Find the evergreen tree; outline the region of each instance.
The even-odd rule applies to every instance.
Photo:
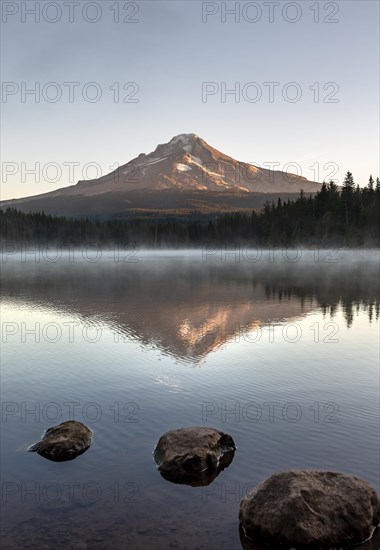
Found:
[[[354,179],[352,173],[348,171],[344,179],[342,189],[342,196],[344,204],[344,210],[346,226],[348,226],[351,215],[352,206],[353,200],[353,194],[355,186]]]
[[[355,186],[354,179],[352,174],[349,170],[346,174],[346,175],[343,182],[343,190],[349,191],[349,192],[353,191],[353,190]]]

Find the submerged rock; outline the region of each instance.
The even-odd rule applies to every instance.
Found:
[[[187,484],[192,486],[207,485],[225,468],[232,462],[236,447],[231,436],[212,428],[204,427],[192,427],[168,431],[160,438],[154,452],[154,458],[157,466],[162,476],[171,482]]]
[[[80,422],[76,421],[66,421],[45,431],[40,441],[28,447],[28,452],[36,452],[45,458],[58,462],[71,460],[84,453],[90,446],[92,442],[92,431],[86,426]]]
[[[254,488],[241,502],[239,518],[246,539],[248,537],[247,546],[242,539],[244,548],[256,548],[254,542],[270,544],[270,548],[302,548],[345,548],[362,543],[372,537],[380,521],[380,500],[374,489],[365,481],[353,476],[341,473],[315,470],[293,470],[274,474]],[[363,548],[371,547],[367,544]]]

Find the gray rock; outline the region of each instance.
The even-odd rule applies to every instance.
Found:
[[[195,486],[200,485],[207,485],[225,468],[231,463],[236,447],[231,436],[215,429],[207,427],[190,427],[169,431],[161,437],[154,451],[154,459],[161,474],[164,478],[176,483],[183,483]]]
[[[28,447],[28,452],[36,452],[47,459],[58,462],[71,460],[84,453],[90,446],[92,442],[92,431],[86,426],[80,422],[76,421],[66,421],[45,431],[40,441]]]
[[[372,537],[380,521],[380,501],[374,489],[365,481],[353,476],[341,473],[315,470],[293,470],[274,474],[254,488],[241,502],[239,517],[245,536],[254,541],[267,543],[276,548],[287,548],[291,547],[302,548],[346,548],[363,542]]]

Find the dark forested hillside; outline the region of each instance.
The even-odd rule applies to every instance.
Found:
[[[186,247],[201,246],[204,242],[225,243],[249,242],[262,245],[300,243],[307,245],[371,246],[380,246],[380,182],[378,177],[375,183],[371,175],[368,185],[363,189],[355,184],[352,174],[347,172],[342,187],[338,187],[332,182],[323,185],[320,191],[314,196],[307,196],[302,192],[297,200],[284,202],[278,199],[277,203],[266,203],[261,211],[249,214],[236,212],[222,215],[215,219],[199,219],[162,218],[130,219],[126,221],[93,222],[87,219],[74,220],[60,217],[54,217],[41,213],[25,214],[13,209],[8,209],[0,212],[0,229],[3,242],[26,242],[79,244],[93,242],[101,244],[126,243],[135,242],[138,246],[155,247]]]

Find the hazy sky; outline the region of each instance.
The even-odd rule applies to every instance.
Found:
[[[379,5],[378,1],[220,2],[182,1],[96,2],[64,1],[2,2],[2,199],[20,197],[47,191],[106,173],[143,152],[148,152],[180,133],[196,133],[217,149],[239,160],[261,165],[279,163],[276,168],[297,171],[290,163],[298,162],[303,177],[320,180],[332,178],[342,181],[345,171],[351,170],[358,184],[367,184],[369,174],[379,176]],[[37,174],[28,173],[37,164]]]

